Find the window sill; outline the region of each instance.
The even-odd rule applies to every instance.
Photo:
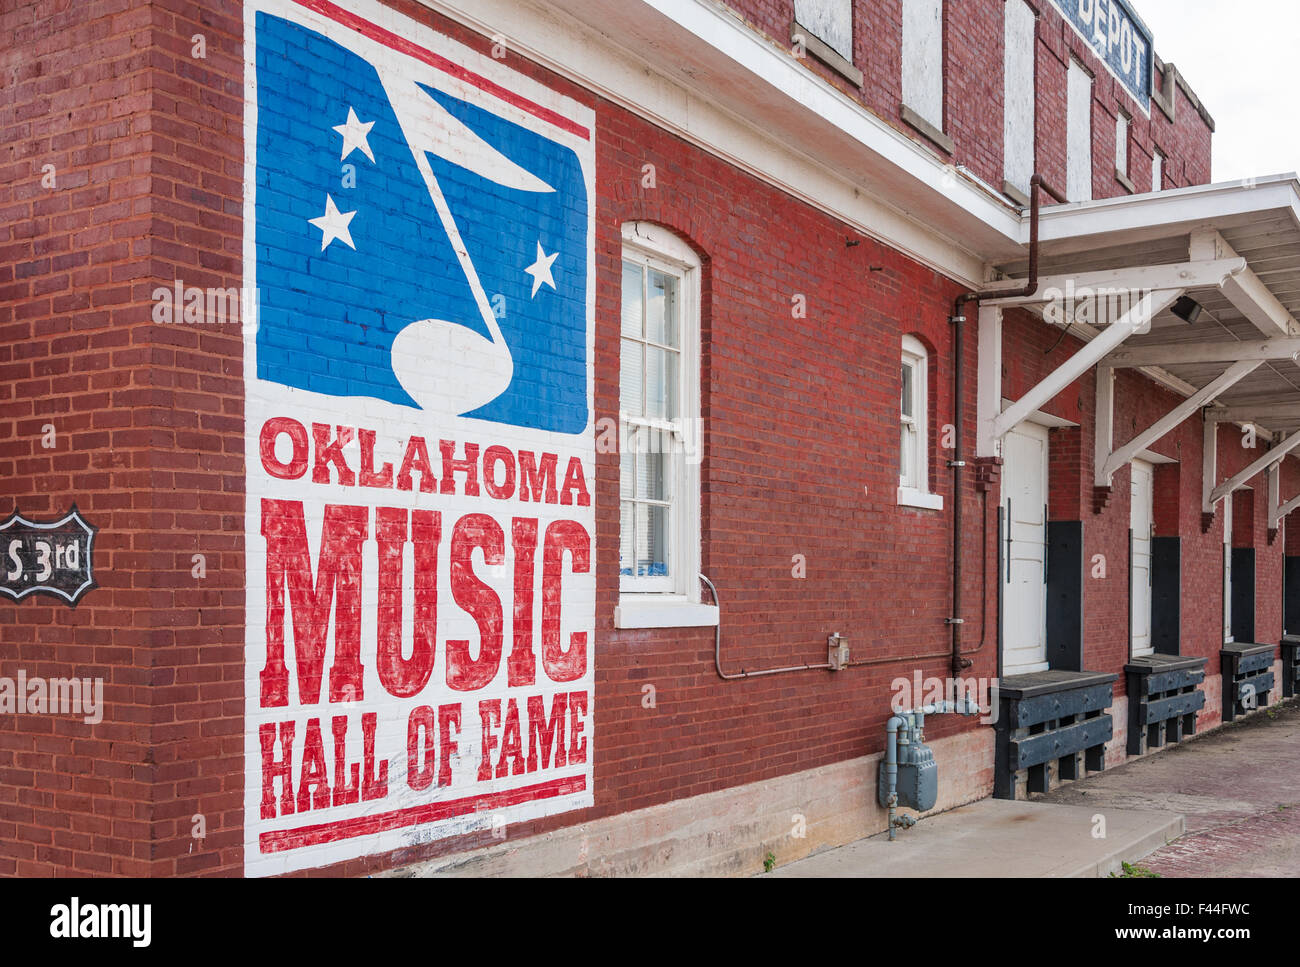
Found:
[[[1137,194],[1136,187],[1130,178],[1118,169],[1116,169],[1116,181],[1122,186],[1131,194]]]
[[[943,510],[943,499],[941,495],[928,493],[912,488],[899,486],[897,493],[897,501],[899,505],[909,506],[932,510]]]
[[[901,120],[949,155],[953,154],[955,147],[954,141],[941,130],[925,119],[917,111],[902,103],[900,112]]]
[[[1031,204],[1030,196],[1008,180],[1004,180],[1002,188],[1003,193],[1021,208],[1028,208]]]
[[[713,627],[719,625],[719,607],[692,602],[679,595],[648,595],[622,595],[614,611],[614,626],[619,629]]]
[[[860,89],[863,85],[864,79],[863,72],[857,68],[846,58],[797,21],[791,21],[791,43],[802,44],[804,50],[851,82]]]

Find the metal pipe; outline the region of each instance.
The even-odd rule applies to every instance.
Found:
[[[973,663],[961,653],[961,613],[963,605],[961,550],[962,519],[961,472],[965,465],[961,455],[964,407],[961,393],[964,382],[964,305],[989,296],[1031,295],[1038,289],[1038,269],[1040,190],[1062,203],[1067,201],[1038,174],[1031,177],[1031,202],[1029,280],[1022,289],[986,293],[968,292],[956,297],[952,322],[956,327],[954,342],[954,419],[955,437],[954,458],[949,462],[953,472],[953,569],[952,614],[949,620],[952,630],[951,650],[923,655],[872,658],[850,661],[846,667],[919,661],[950,656],[953,679]],[[719,623],[715,627],[715,667],[720,679],[733,680],[808,670],[831,670],[831,663],[808,663],[776,668],[726,674],[721,665],[721,607],[716,588],[710,579],[700,573],[700,578],[709,588],[719,612]],[[981,650],[987,637],[987,623],[983,621],[980,645],[970,653]],[[987,586],[987,550],[985,546],[984,582]],[[987,508],[983,527],[987,530]]]
[[[964,658],[961,651],[963,598],[962,579],[962,509],[961,472],[965,466],[961,450],[963,439],[964,340],[965,306],[987,297],[1026,296],[1034,294],[1038,290],[1039,251],[1040,192],[1045,191],[1058,202],[1065,203],[1065,198],[1036,173],[1032,176],[1030,186],[1030,230],[1029,277],[1023,287],[992,292],[969,291],[960,295],[954,300],[954,312],[950,322],[955,326],[954,345],[953,396],[955,442],[953,459],[949,461],[953,476],[952,573],[952,614],[948,620],[951,627],[951,672],[954,679],[958,678],[963,670],[973,664],[969,658]]]
[[[897,817],[897,805],[898,745],[911,745],[913,740],[923,742],[924,718],[926,714],[947,714],[954,713],[968,715],[980,714],[979,706],[967,697],[959,701],[944,701],[928,704],[906,711],[897,711],[886,722],[886,734],[885,766],[887,792],[886,803],[888,811],[888,840],[895,840],[897,827],[909,828],[917,823],[917,818],[904,814],[901,818]]]
[[[715,628],[715,666],[720,677],[725,680],[731,680],[804,670],[828,670],[832,667],[829,663],[805,664],[778,668],[727,674],[722,670],[720,654],[721,654],[720,622]],[[853,660],[847,663],[845,667],[856,667],[886,663],[910,663],[925,660],[948,657],[949,652],[946,650],[941,652],[919,655],[890,656]],[[699,578],[708,586],[716,606],[721,610],[720,601],[714,584],[704,575],[700,573]]]
[[[709,588],[716,606],[719,611],[719,620],[715,628],[715,666],[719,677],[725,680],[732,680],[777,674],[787,672],[817,669],[829,670],[832,666],[828,663],[812,664],[806,664],[753,671],[742,670],[737,673],[729,674],[724,672],[721,663],[721,607],[716,588],[711,580],[701,573],[699,577]]]
[[[896,715],[890,718],[886,724],[887,739],[886,748],[886,773],[888,793],[887,799],[888,809],[888,837],[890,841],[895,840],[897,795],[897,751],[898,729],[904,725],[903,719]]]

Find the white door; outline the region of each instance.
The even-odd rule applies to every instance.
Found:
[[[1224,524],[1223,549],[1223,585],[1223,613],[1224,621],[1223,638],[1225,643],[1233,642],[1232,625],[1232,557],[1231,553],[1233,524],[1233,497],[1231,493],[1222,501]]]
[[[1153,650],[1151,622],[1152,590],[1151,581],[1153,514],[1153,465],[1135,459],[1131,465],[1131,503],[1130,522],[1132,538],[1131,567],[1131,653],[1133,657],[1151,654]]]
[[[1003,560],[1003,675],[1015,675],[1046,670],[1046,586],[1048,430],[1044,427],[1026,422],[1007,434],[1003,444],[1004,555]]]

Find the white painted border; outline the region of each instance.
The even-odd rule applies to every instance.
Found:
[[[257,698],[261,655],[249,653],[249,629],[261,627],[254,649],[264,640],[265,616],[263,560],[257,552],[265,546],[258,525],[262,497],[285,495],[265,476],[260,463],[258,426],[278,395],[311,415],[360,425],[410,422],[410,409],[367,398],[337,398],[263,382],[256,376],[256,326],[244,326],[246,588],[244,686],[244,765],[243,862],[245,875],[269,875],[320,867],[430,841],[430,824],[412,826],[264,855],[257,850],[257,835],[267,829],[260,817],[260,752],[255,724],[267,717]],[[495,434],[504,442],[557,451],[563,467],[567,455],[581,455],[594,485],[594,353],[596,201],[595,182],[595,111],[373,0],[349,0],[349,11],[403,38],[418,38],[419,45],[587,128],[586,140],[476,88],[472,88],[428,65],[420,64],[440,89],[461,90],[477,103],[490,102],[499,115],[575,149],[586,182],[588,211],[586,355],[588,412],[586,427],[577,435],[522,429],[465,417],[452,418],[438,428],[445,436],[462,441]],[[244,286],[256,290],[256,182],[257,110],[256,17],[262,11],[314,30],[368,60],[408,57],[290,0],[244,0]],[[591,806],[594,801],[595,717],[596,706],[594,613],[596,549],[593,545],[593,560],[582,589],[589,594],[591,611],[583,618],[589,632],[587,673],[573,683],[538,685],[538,691],[587,690],[585,788],[579,792],[510,806],[510,823]],[[320,537],[312,534],[310,507],[321,501],[406,506],[406,495],[381,491],[370,497],[336,485],[318,485],[302,494],[307,505],[309,547],[315,561]],[[492,827],[493,816],[484,812],[462,817],[439,837]],[[413,805],[392,790],[405,776],[405,763],[393,764],[390,757],[389,795],[382,811]],[[585,525],[595,542],[595,494],[590,507],[565,512]],[[461,722],[461,751],[463,756],[477,727],[472,706]],[[311,818],[295,816],[292,826],[313,825]],[[355,759],[353,741],[361,737],[348,735],[349,757]],[[363,619],[362,655],[369,643]],[[487,795],[503,780],[494,780],[482,792]],[[285,716],[304,711],[291,703]],[[325,701],[319,707],[323,716],[331,708]],[[368,409],[363,418],[356,411],[363,405]],[[492,691],[479,697],[499,697]]]

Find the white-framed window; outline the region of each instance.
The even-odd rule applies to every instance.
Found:
[[[942,509],[942,496],[929,492],[929,453],[928,390],[928,354],[923,344],[913,336],[904,336],[902,341],[900,411],[900,468],[897,501],[902,504],[932,509]]]
[[[699,371],[701,261],[688,245],[662,227],[640,221],[624,224],[621,278],[619,435],[620,483],[620,599],[615,615],[616,627],[673,627],[717,624],[717,607],[702,604],[699,581],[701,528],[699,471],[702,454]]]
[[[1163,177],[1164,155],[1157,149],[1153,151],[1152,162],[1152,192],[1163,190]]]

